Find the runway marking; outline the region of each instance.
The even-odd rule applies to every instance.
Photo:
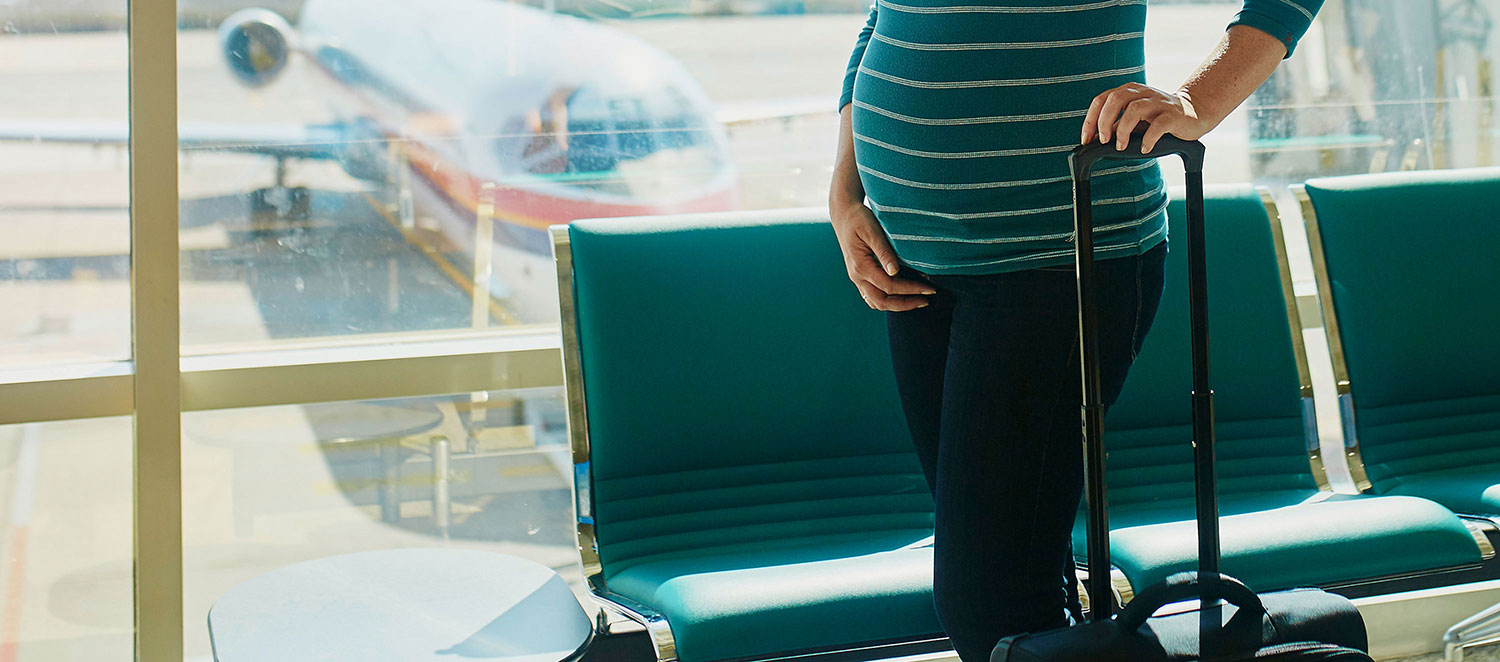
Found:
[[[425,243],[417,239],[401,227],[397,219],[366,191],[361,191],[360,194],[369,206],[383,218],[406,239],[406,241],[416,247],[446,275],[465,291],[472,299],[475,295],[475,285],[472,280],[460,272],[442,256]],[[490,313],[505,324],[514,325],[519,323],[518,319],[492,298],[488,301]],[[9,662],[1,658],[0,662]]]

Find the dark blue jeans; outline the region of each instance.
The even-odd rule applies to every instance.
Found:
[[[980,276],[929,275],[907,269],[902,276],[928,280],[936,291],[927,308],[886,314],[895,374],[908,425],[935,501],[934,590],[937,613],[963,662],[981,662],[1002,637],[1065,626],[1079,616],[1070,536],[1082,494],[1081,399],[1075,277],[1072,268],[1050,268]],[[1142,255],[1097,261],[1102,387],[1106,408],[1116,400],[1153,319],[1162,294],[1166,244],[1162,243]]]

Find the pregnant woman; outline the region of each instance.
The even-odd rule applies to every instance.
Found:
[[[1165,133],[1196,140],[1214,127],[1266,80],[1305,32],[1323,0],[1247,0],[1203,65],[1175,92],[1145,86],[1143,37],[1147,0],[876,0],[853,51],[840,100],[841,126],[829,208],[850,278],[869,307],[886,312],[890,347],[904,412],[935,503],[934,584],[937,615],[963,661],[980,662],[1003,636],[1064,626],[1080,618],[1070,535],[1083,485],[1071,195],[1066,154],[1082,141],[1116,142],[1122,149],[1133,132],[1144,130],[1147,150]],[[1093,179],[1105,407],[1116,399],[1162,297],[1167,193],[1154,160],[1105,161]]]

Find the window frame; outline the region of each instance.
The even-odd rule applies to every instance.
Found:
[[[556,324],[504,329],[447,331],[289,343],[273,347],[184,356],[181,349],[180,302],[177,0],[127,0],[130,230],[130,359],[119,361],[28,366],[0,371],[0,425],[132,415],[132,472],[134,656],[136,660],[183,660],[185,651],[181,439],[181,414],[191,411],[563,386],[561,350]]]

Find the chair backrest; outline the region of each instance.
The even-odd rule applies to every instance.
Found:
[[[1209,291],[1211,383],[1215,393],[1217,474],[1220,494],[1315,491],[1327,478],[1314,476],[1309,454],[1318,452],[1310,385],[1295,306],[1290,304],[1290,287],[1273,204],[1265,195],[1246,185],[1208,188],[1205,205]],[[1190,501],[1194,495],[1190,395],[1192,389],[1187,281],[1187,240],[1185,207],[1180,195],[1174,194],[1168,210],[1170,243],[1165,290],[1157,316],[1123,390],[1105,422],[1111,504]]]
[[[1494,210],[1500,207],[1500,167],[1314,179],[1304,185],[1309,231],[1345,418],[1346,443],[1354,443],[1370,481],[1383,492],[1402,476],[1488,465],[1500,467],[1500,380],[1500,344],[1495,340],[1500,324],[1500,224],[1495,223]]]
[[[908,434],[895,386],[882,314],[867,308],[847,278],[836,239],[823,209],[574,221],[569,227],[578,356],[585,402],[592,498],[593,531],[604,578],[644,560],[717,548],[726,551],[887,530],[932,530],[932,501]]]

